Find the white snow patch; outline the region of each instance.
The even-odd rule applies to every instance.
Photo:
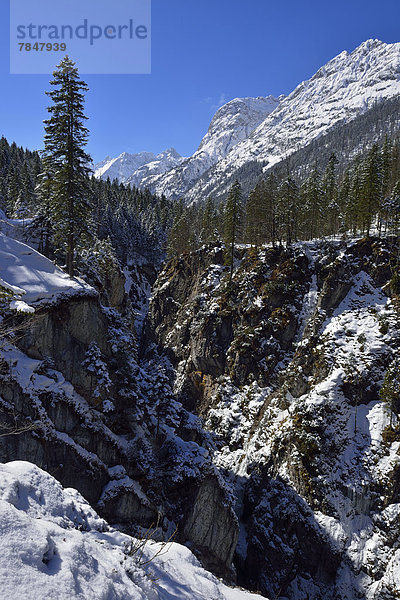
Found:
[[[0,526],[2,545],[0,556],[0,586],[2,598],[24,600],[143,600],[209,600],[213,598],[220,600],[254,600],[262,597],[237,588],[230,588],[204,569],[188,548],[175,543],[163,547],[158,543],[148,542],[141,551],[129,557],[127,550],[131,545],[138,548],[138,540],[112,529],[101,519],[76,490],[64,488],[50,475],[31,463],[16,461],[0,465]]]
[[[70,277],[48,259],[27,245],[6,236],[0,232],[0,277],[7,287],[16,294],[23,296],[22,304],[14,304],[13,308],[27,312],[31,312],[30,305],[51,301],[67,296],[78,295],[95,295],[96,291],[82,280]],[[17,297],[17,301],[22,299]]]

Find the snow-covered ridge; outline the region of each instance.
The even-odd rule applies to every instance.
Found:
[[[96,513],[79,493],[72,488],[64,489],[52,476],[29,462],[15,461],[0,465],[0,517],[2,532],[2,550],[0,554],[0,587],[2,597],[18,600],[46,600],[50,599],[67,600],[169,600],[173,598],[207,600],[214,597],[223,600],[250,600],[262,597],[237,588],[230,588],[203,569],[189,549],[174,542],[161,549],[159,544],[149,542],[132,557],[127,549],[138,546],[138,541],[109,527]],[[146,561],[152,559],[160,549],[159,555],[146,565]]]
[[[192,186],[204,172],[226,156],[235,145],[248,137],[253,130],[277,107],[284,96],[277,98],[270,96],[254,98],[250,97],[233,99],[218,109],[213,118],[206,134],[202,140],[197,151],[189,158],[182,158],[173,147],[155,156],[151,153],[130,154],[124,153],[113,159],[108,157],[94,167],[96,177],[104,179],[108,177],[143,188],[147,187],[153,191],[175,197],[179,196]]]
[[[139,168],[131,175],[127,178],[126,182],[137,187],[146,187],[149,180],[162,174],[174,168],[180,164],[186,159],[179,154],[174,148],[169,148],[159,154],[151,161]]]
[[[90,285],[77,278],[71,278],[47,258],[29,246],[25,244],[0,233],[0,285],[10,291],[13,296],[10,303],[10,308],[25,312],[34,312],[34,307],[45,303],[54,302],[62,298],[80,295],[90,296],[98,294]]]
[[[151,152],[143,152],[135,154],[131,154],[124,152],[115,158],[107,157],[102,161],[94,165],[94,175],[98,178],[105,179],[110,178],[111,181],[115,179],[122,183],[130,183],[134,185],[140,185],[143,179],[148,176],[160,175],[174,167],[184,160],[174,148],[170,148],[157,155]]]
[[[267,169],[281,160],[286,156],[303,147],[339,123],[348,122],[366,111],[375,103],[400,93],[400,43],[388,44],[378,40],[367,40],[350,53],[344,51],[324,65],[308,80],[301,83],[290,95],[283,99],[279,105],[253,132],[249,137],[237,144],[223,160],[219,161],[205,179],[200,179],[185,196],[188,202],[195,201],[202,196],[205,185],[207,195],[212,194],[215,187],[236,170],[250,160],[258,160],[267,162]]]
[[[284,96],[277,98],[270,96],[254,98],[236,98],[224,105],[216,112],[204,137],[201,142],[197,151],[190,157],[174,168],[160,175],[148,177],[142,180],[141,185],[149,188],[157,193],[176,198],[183,194],[211,167],[221,160],[240,142],[246,139],[251,133],[271,112],[275,110]]]
[[[105,179],[110,178],[110,180],[117,179],[121,182],[123,182],[137,169],[149,162],[155,160],[155,155],[151,152],[143,152],[135,154],[131,154],[124,152],[115,158],[107,157],[102,161],[94,165],[94,173],[95,177]]]
[[[267,169],[320,136],[339,123],[345,123],[352,120],[372,107],[374,103],[400,94],[400,43],[387,44],[379,40],[367,40],[352,52],[343,51],[318,70],[310,79],[299,84],[289,96],[233,99],[216,112],[204,137],[195,153],[189,158],[182,158],[172,149],[155,156],[151,153],[130,154],[124,153],[113,159],[108,158],[95,166],[95,175],[104,179],[108,177],[140,187],[147,187],[153,192],[173,198],[184,196],[188,204],[215,193],[217,186],[219,193],[226,191],[227,184],[223,184],[235,171],[249,161],[257,160],[266,163]]]

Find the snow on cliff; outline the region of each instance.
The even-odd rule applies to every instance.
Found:
[[[131,154],[124,152],[115,158],[107,157],[102,161],[94,165],[94,175],[97,177],[105,180],[109,177],[111,181],[116,178],[121,182],[125,182],[128,177],[137,169],[150,162],[155,160],[155,155],[151,152],[143,152],[135,154]]]
[[[83,281],[77,278],[71,278],[47,258],[29,246],[0,233],[0,286],[9,290],[13,295],[10,308],[32,313],[35,309],[31,306],[55,301],[63,297],[77,295],[96,295],[95,290]]]
[[[29,462],[15,461],[0,465],[0,528],[1,532],[0,575],[1,597],[16,600],[127,600],[154,600],[191,599],[250,600],[262,597],[237,588],[230,588],[202,568],[199,562],[186,547],[173,543],[163,546],[149,541],[141,547],[138,541],[109,527],[95,512],[76,490],[63,488],[52,476]],[[129,552],[132,547],[139,547],[137,552]]]
[[[132,175],[127,178],[126,183],[127,183],[136,187],[148,187],[154,177],[157,177],[176,167],[185,160],[174,148],[170,148],[157,155],[153,161],[147,163],[135,171]]]
[[[144,157],[152,153],[143,153],[136,155],[132,155],[125,153],[114,159],[107,158],[95,166],[95,176],[104,179],[108,177],[143,188],[147,187],[152,191],[156,190],[159,194],[164,193],[169,196],[177,197],[191,187],[204,172],[226,156],[235,145],[248,137],[251,133],[279,104],[284,95],[277,99],[271,96],[254,98],[236,98],[224,105],[216,112],[204,137],[197,151],[190,158],[182,158],[173,147],[169,149],[136,166],[137,157]]]
[[[225,183],[235,171],[249,161],[262,161],[268,168],[325,133],[337,124],[348,122],[370,109],[375,103],[400,94],[400,43],[388,44],[378,40],[366,40],[351,53],[344,51],[324,65],[308,80],[300,83],[289,96],[249,98],[237,98],[222,106],[213,117],[208,130],[195,153],[187,159],[180,158],[176,163],[169,158],[160,161],[160,156],[143,159],[140,165],[136,164],[137,158],[148,154],[130,155],[125,153],[114,159],[107,159],[95,166],[97,178],[116,177],[123,182],[129,181],[138,187],[149,187],[153,192],[175,198],[184,196],[188,203],[224,192],[229,184]]]
[[[180,165],[162,175],[145,179],[141,183],[159,194],[163,193],[168,196],[177,198],[184,193],[211,167],[221,160],[240,142],[246,139],[259,124],[271,113],[275,111],[283,97],[277,98],[270,96],[254,98],[236,98],[221,107],[215,114],[210,124],[208,131],[201,142],[197,151]]]

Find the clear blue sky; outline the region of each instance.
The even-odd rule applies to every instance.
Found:
[[[152,151],[157,153],[173,145],[182,155],[189,155],[195,151],[217,106],[235,97],[288,94],[301,81],[308,78],[323,64],[343,50],[352,50],[367,38],[377,38],[387,42],[400,42],[400,0],[337,0],[331,3],[320,0],[288,0],[281,2],[269,0],[152,0],[152,75],[93,75],[84,77],[91,90],[87,93],[86,111],[90,133],[89,150],[96,162],[108,155],[115,156],[122,152]],[[49,87],[49,75],[9,75],[9,0],[0,0],[0,124],[0,134],[30,149],[42,148],[43,128],[42,121],[47,115],[46,108],[48,100],[44,93]]]

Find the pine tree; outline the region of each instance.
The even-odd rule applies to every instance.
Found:
[[[83,112],[84,96],[83,92],[87,91],[87,85],[79,79],[78,70],[67,55],[57,67],[51,84],[56,88],[46,94],[53,100],[53,105],[47,108],[52,117],[45,121],[45,145],[44,156],[54,174],[51,202],[51,211],[56,241],[65,252],[67,269],[70,276],[74,275],[75,254],[77,245],[80,239],[89,232],[88,219],[90,211],[88,180],[90,156],[83,150],[87,143],[88,131],[83,124],[86,117]]]
[[[264,212],[265,234],[264,236],[266,241],[272,242],[273,247],[278,237],[278,185],[277,180],[274,174],[269,174],[263,184],[263,208]]]
[[[263,191],[263,183],[261,180],[250,193],[246,202],[245,209],[245,240],[247,243],[254,244],[256,248],[261,244],[264,238],[265,224],[263,205],[264,198]]]
[[[208,243],[214,241],[218,238],[217,227],[217,221],[216,210],[214,202],[212,197],[208,197],[205,204],[201,219],[201,243]]]
[[[391,141],[386,134],[382,148],[382,180],[383,196],[386,197],[390,194],[390,191],[392,183],[392,155],[393,149]]]
[[[321,235],[321,217],[323,210],[323,196],[320,173],[316,166],[314,167],[310,174],[304,182],[300,189],[301,205],[301,220],[304,234],[307,239],[311,239],[318,235]],[[286,184],[286,188],[288,188],[289,177]]]
[[[362,185],[363,203],[361,209],[363,230],[369,235],[373,219],[380,210],[382,201],[382,161],[378,145],[374,143],[368,154],[363,166],[362,173]]]
[[[14,215],[15,206],[17,202],[19,194],[21,184],[17,169],[15,169],[10,175],[8,182],[7,195],[7,213],[10,217]]]
[[[51,209],[53,198],[53,175],[49,168],[47,168],[46,161],[44,161],[44,171],[38,175],[38,183],[36,187],[36,193],[39,199],[37,214],[31,226],[39,232],[39,251],[49,258],[50,254],[50,250],[53,242],[53,232],[51,216]]]
[[[336,184],[336,178],[335,171],[338,161],[335,154],[333,152],[329,159],[322,181],[322,186],[323,200],[325,211],[325,233],[335,235],[338,230],[340,211],[338,201],[338,192]]]
[[[243,222],[243,212],[241,192],[241,187],[239,182],[237,179],[229,191],[225,207],[224,216],[224,230],[225,252],[225,263],[230,266],[230,279],[232,279],[234,258],[234,250],[235,244],[239,241],[242,234]]]
[[[279,191],[278,204],[280,227],[280,241],[284,236],[287,244],[290,245],[297,235],[298,220],[299,212],[299,189],[292,177],[288,176],[282,183]]]
[[[385,206],[385,215],[386,219],[385,226],[386,231],[389,231],[398,238],[400,235],[400,181],[397,181],[390,196],[387,200]]]
[[[362,216],[363,196],[362,192],[361,163],[358,159],[354,166],[350,179],[349,191],[346,206],[346,223],[355,235],[357,228],[362,229],[363,225]]]
[[[173,222],[168,238],[168,255],[171,256],[184,253],[189,252],[191,248],[190,240],[191,238],[191,226],[187,208],[182,201],[181,201],[176,204]]]

